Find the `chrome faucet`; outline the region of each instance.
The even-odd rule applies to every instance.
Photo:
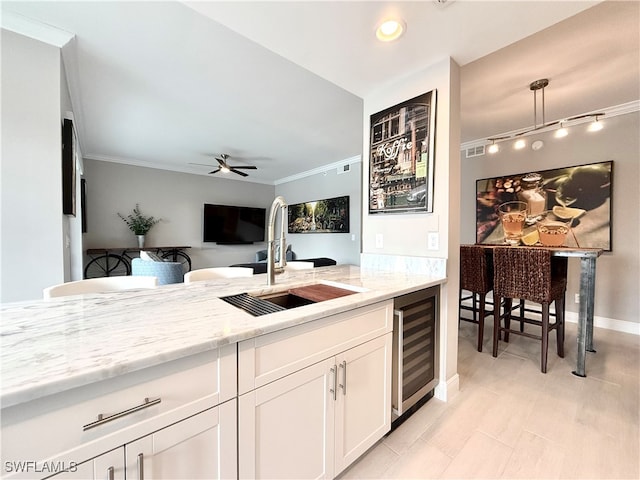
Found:
[[[275,275],[283,272],[286,264],[286,248],[285,231],[287,224],[287,204],[282,196],[277,196],[274,200],[271,206],[269,219],[268,232],[267,272],[268,276],[268,286],[275,284]],[[278,265],[275,264],[275,233],[274,235],[276,216],[279,209],[281,212],[281,225],[280,248],[280,252]]]

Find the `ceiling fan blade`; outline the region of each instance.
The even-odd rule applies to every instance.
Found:
[[[220,168],[217,169],[207,173],[211,174],[214,174],[220,171],[222,169]]]
[[[235,173],[244,177],[248,176],[249,175],[243,172],[239,171],[238,171],[234,168],[230,168],[230,170],[234,173]]]
[[[229,166],[230,169],[250,169],[255,170],[258,168],[255,166]]]

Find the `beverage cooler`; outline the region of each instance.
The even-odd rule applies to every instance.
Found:
[[[439,285],[398,297],[394,301],[393,359],[392,392],[392,421],[397,420],[413,406],[427,395],[432,392],[437,383],[438,365],[437,329],[439,306]]]

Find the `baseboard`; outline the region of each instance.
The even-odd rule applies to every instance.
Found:
[[[640,323],[621,320],[598,316],[594,316],[594,327],[607,329],[636,335],[640,335]],[[565,311],[565,321],[572,323],[578,323],[578,312]]]
[[[640,323],[598,316],[594,316],[594,326],[600,328],[632,334],[640,336]],[[578,323],[578,312],[565,311],[565,318],[567,322],[574,323]],[[465,300],[462,305],[471,306],[472,304],[471,300]],[[554,312],[554,305],[552,305],[549,311]]]
[[[436,386],[434,390],[434,397],[442,401],[447,402],[449,399],[454,397],[459,391],[459,376],[457,373],[447,381],[440,381]]]

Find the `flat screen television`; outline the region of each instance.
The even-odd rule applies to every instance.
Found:
[[[204,204],[203,237],[203,242],[214,242],[218,244],[249,244],[255,242],[261,242],[265,240],[266,208],[261,208],[208,204]]]

